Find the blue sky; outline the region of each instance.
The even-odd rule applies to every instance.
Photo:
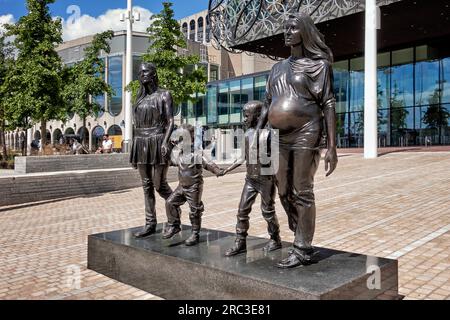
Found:
[[[50,8],[52,16],[57,16],[62,18],[63,22],[63,40],[67,41],[109,30],[119,31],[126,29],[126,24],[120,21],[120,17],[127,5],[127,0],[57,0]],[[139,12],[141,16],[141,20],[135,23],[133,27],[135,31],[145,32],[149,24],[151,14],[160,12],[163,8],[161,0],[133,0],[134,10]],[[0,33],[3,29],[2,24],[13,23],[27,13],[25,0],[0,0]],[[208,5],[208,0],[173,0],[173,8],[175,12],[175,18],[179,19],[207,9]]]
[[[81,9],[82,14],[87,14],[95,17],[101,15],[108,9],[125,8],[127,0],[56,0],[55,4],[51,5],[52,15],[63,16],[61,17],[67,16],[66,9],[71,5],[78,5]],[[208,0],[172,0],[175,13],[177,19],[181,18],[206,9],[208,5]],[[0,15],[12,14],[17,19],[26,13],[26,0],[0,0]],[[134,5],[143,7],[154,13],[158,13],[162,8],[162,1],[154,0],[134,0]]]

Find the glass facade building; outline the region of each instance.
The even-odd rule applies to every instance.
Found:
[[[409,146],[430,144],[450,144],[450,129],[448,124],[450,107],[448,97],[450,88],[447,84],[450,74],[449,63],[450,57],[439,58],[434,55],[432,48],[425,46],[417,46],[379,54],[377,75],[378,79],[377,103],[378,107],[378,130],[379,146]],[[342,147],[363,147],[364,115],[364,58],[355,58],[334,63],[334,84],[337,102],[337,116],[338,120],[337,135],[338,145]]]
[[[450,129],[449,125],[450,105],[450,57],[440,57],[434,53],[432,48],[424,45],[381,53],[378,56],[378,134],[380,147],[395,146],[410,146],[430,144],[450,144]],[[243,105],[250,100],[264,100],[266,83],[269,71],[261,73],[208,83],[206,95],[199,95],[197,101],[182,105],[182,122],[195,123],[210,127],[227,128],[241,126]],[[336,97],[337,127],[337,147],[363,147],[364,121],[364,58],[357,57],[334,62],[334,88]]]
[[[112,116],[116,116],[120,114],[122,110],[123,82],[123,55],[117,55],[108,57],[108,83],[113,89],[114,93],[109,99],[109,111]]]
[[[207,94],[198,94],[194,103],[190,102],[183,105],[181,109],[183,121],[191,124],[198,123],[205,126],[220,127],[226,128],[232,126],[240,126],[242,122],[242,108],[248,101],[255,100],[264,100],[265,94],[266,84],[269,72],[264,72],[220,81],[209,82],[207,86]]]

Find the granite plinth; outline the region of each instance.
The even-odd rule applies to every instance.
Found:
[[[275,263],[287,256],[291,243],[283,243],[283,249],[268,253],[262,250],[268,239],[247,237],[248,252],[232,257],[224,257],[224,252],[234,244],[235,234],[216,230],[202,229],[200,243],[192,247],[185,246],[183,242],[190,234],[190,226],[183,226],[181,233],[169,240],[160,239],[163,225],[159,224],[155,234],[144,239],[135,239],[132,234],[141,228],[137,228],[92,235],[88,237],[88,268],[114,279],[167,299],[329,299],[373,299],[388,291],[392,294],[398,290],[398,261],[317,247],[316,263],[287,270],[277,268]],[[373,289],[379,284],[380,289]],[[379,281],[375,280],[379,274]]]

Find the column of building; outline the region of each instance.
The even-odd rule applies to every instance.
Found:
[[[367,159],[375,158],[378,156],[377,145],[378,140],[377,115],[377,11],[376,0],[366,0],[365,17],[365,70],[364,74],[365,78],[364,83],[365,88],[364,97],[364,157]]]

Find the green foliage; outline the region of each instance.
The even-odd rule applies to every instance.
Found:
[[[11,69],[13,63],[12,54],[12,48],[9,43],[6,42],[6,38],[4,34],[0,34],[0,122],[2,122],[2,126],[7,120],[6,115],[6,108],[7,106],[5,101],[7,89],[5,85],[9,70]]]
[[[0,169],[14,169],[15,157],[18,156],[22,156],[22,154],[17,152],[18,151],[14,152],[13,150],[8,150],[10,151],[6,154],[0,155]]]
[[[6,169],[13,170],[14,168],[14,159],[10,160],[1,160],[0,158],[0,169]]]
[[[84,50],[85,58],[71,67],[65,68],[63,77],[66,84],[63,91],[63,96],[68,105],[68,111],[76,113],[83,119],[91,115],[97,116],[100,110],[101,106],[95,101],[95,97],[105,93],[112,95],[113,91],[110,85],[108,85],[100,75],[104,73],[105,67],[103,59],[99,58],[101,51],[110,52],[110,46],[108,42],[114,35],[114,31],[107,31],[102,33],[95,35],[91,45]]]
[[[62,62],[55,49],[58,44],[62,43],[62,27],[60,19],[53,20],[49,12],[48,5],[55,2],[55,0],[27,0],[28,14],[20,18],[16,24],[7,26],[7,36],[15,36],[13,44],[18,51],[17,57],[12,67],[9,71],[5,84],[5,92],[6,116],[11,126],[28,128],[33,122],[43,122],[54,119],[61,119],[65,113],[61,94],[62,84],[61,74],[62,70]]]
[[[10,122],[7,118],[7,105],[5,100],[6,96],[7,89],[5,85],[9,70],[12,66],[13,60],[12,52],[12,48],[9,43],[6,42],[6,38],[4,34],[0,34],[0,130],[1,140],[5,141],[5,132],[8,128]],[[5,142],[2,146],[2,153],[4,158],[6,158],[8,154]]]
[[[174,13],[172,9],[172,3],[168,2],[163,2],[164,9],[158,14],[151,17],[151,26],[147,30],[150,35],[150,45],[146,53],[143,57],[143,61],[154,63],[157,67],[160,86],[171,91],[175,106],[189,100],[194,101],[193,94],[197,92],[202,93],[206,93],[206,85],[207,79],[205,70],[200,67],[192,72],[188,73],[182,73],[181,70],[186,70],[188,66],[192,66],[197,64],[201,61],[198,55],[183,55],[177,54],[178,50],[186,49],[187,45],[179,24],[174,18]],[[132,92],[134,101],[139,85],[138,81],[133,81],[126,89]]]
[[[131,91],[132,95],[132,102],[134,103],[136,99],[137,94],[140,86],[139,81],[136,80],[131,82],[130,83],[126,88],[127,91]]]
[[[9,43],[6,42],[6,38],[4,34],[0,34],[0,86],[3,86],[5,82],[7,75],[8,70],[11,66],[12,59],[11,52],[12,54],[12,49]]]

